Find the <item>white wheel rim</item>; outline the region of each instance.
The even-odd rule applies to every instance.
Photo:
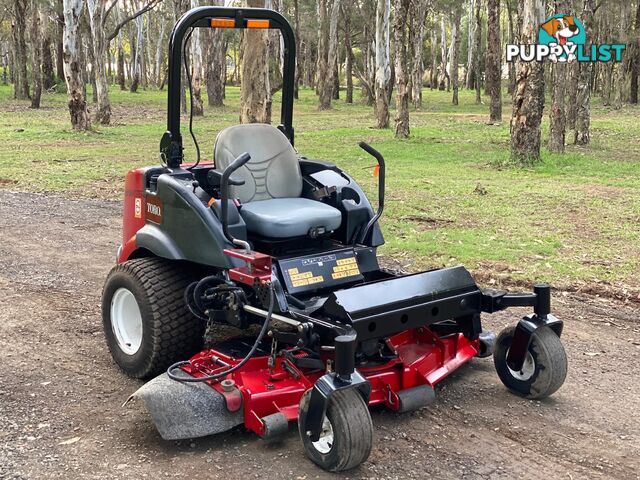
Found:
[[[141,347],[143,330],[141,313],[135,297],[132,292],[125,288],[119,288],[113,295],[111,303],[111,319],[112,329],[119,347],[126,355],[134,355]]]
[[[317,451],[323,454],[326,454],[330,452],[333,446],[334,440],[334,436],[332,427],[331,423],[325,415],[323,422],[322,431],[319,438],[317,442],[312,442],[312,444]]]
[[[532,378],[535,372],[535,362],[530,352],[527,352],[524,362],[520,371],[512,370],[509,366],[508,368],[512,376],[517,379],[521,381],[527,381]]]

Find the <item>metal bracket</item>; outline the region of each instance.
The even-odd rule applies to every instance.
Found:
[[[366,378],[356,371],[354,371],[347,382],[334,373],[330,373],[326,374],[316,381],[311,394],[304,424],[305,425],[306,433],[313,442],[318,441],[322,428],[323,421],[331,396],[338,391],[350,388],[356,388],[368,404],[371,389],[371,385]]]
[[[513,371],[521,371],[530,344],[532,335],[539,329],[545,327],[550,327],[560,338],[563,328],[563,322],[553,315],[548,314],[543,317],[534,313],[524,317],[517,325],[514,334],[507,356],[507,364]]]

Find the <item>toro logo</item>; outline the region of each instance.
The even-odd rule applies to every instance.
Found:
[[[586,44],[586,29],[580,20],[574,16],[565,14],[557,14],[550,17],[539,27],[537,44],[522,45],[506,44],[506,59],[508,63],[518,60],[526,62],[549,60],[553,62],[605,62],[614,61],[619,63],[622,59],[622,53],[627,45],[621,44],[593,44],[587,49]]]
[[[157,197],[153,195],[148,195],[146,198],[146,219],[154,223],[162,224],[162,200]]]
[[[138,197],[136,199],[135,197],[134,217],[137,218],[142,218],[142,198]]]

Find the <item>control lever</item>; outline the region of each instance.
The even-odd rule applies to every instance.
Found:
[[[250,246],[246,241],[234,238],[230,233],[228,229],[228,212],[229,190],[230,176],[237,170],[248,162],[252,157],[246,152],[236,158],[232,163],[227,166],[223,172],[220,184],[221,188],[221,217],[223,233],[227,239],[233,244],[242,247],[249,252]]]
[[[357,238],[356,243],[363,244],[373,226],[382,215],[384,208],[385,186],[385,162],[382,154],[366,143],[362,141],[358,145],[377,160],[379,168],[378,183],[378,208],[377,212],[370,220]]]

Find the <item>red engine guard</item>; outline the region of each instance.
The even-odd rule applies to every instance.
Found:
[[[387,339],[387,345],[397,353],[397,358],[383,365],[357,369],[368,379],[372,387],[369,406],[383,404],[388,408],[395,411],[399,409],[398,392],[415,386],[426,385],[434,386],[456,369],[477,355],[479,351],[479,340],[467,340],[462,334],[455,334],[440,338],[427,327],[403,332]],[[299,401],[304,392],[313,386],[316,380],[324,374],[323,370],[301,370],[279,355],[272,369],[268,366],[269,356],[255,356],[242,368],[226,377],[232,379],[242,395],[245,427],[261,436],[264,436],[264,425],[260,418],[280,412],[290,421],[297,421]],[[212,360],[216,357],[231,365],[236,365],[240,360],[212,349],[203,351],[191,358],[190,365],[183,366],[183,370],[195,377],[214,374],[228,367],[222,367]],[[222,393],[226,393],[218,381],[207,381],[208,385]]]

